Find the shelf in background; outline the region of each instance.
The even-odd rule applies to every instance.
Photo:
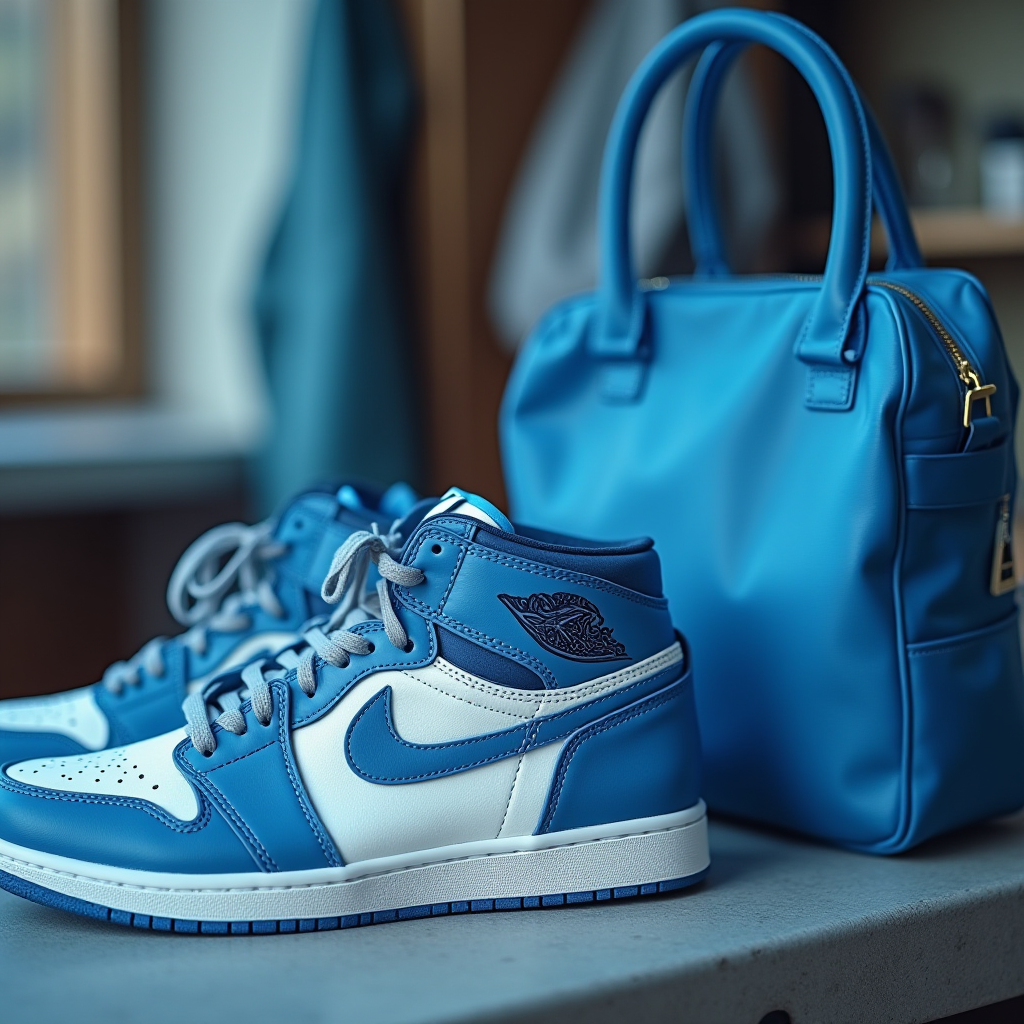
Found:
[[[930,261],[984,257],[1024,256],[1024,218],[1012,219],[997,218],[978,207],[958,208],[919,208],[911,211],[911,216],[923,256]],[[794,233],[794,254],[802,260],[824,260],[830,232],[830,218],[821,217],[797,223]],[[888,250],[884,232],[879,221],[875,217],[871,242],[872,256],[877,259],[884,258]]]
[[[145,403],[119,405],[11,410],[0,413],[0,515],[66,512],[147,506],[202,499],[226,493],[239,486],[245,463],[261,437],[257,424],[242,424],[198,410],[182,409]]]

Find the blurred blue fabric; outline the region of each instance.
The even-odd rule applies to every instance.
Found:
[[[267,444],[255,463],[257,501],[264,512],[314,478],[345,476],[380,482],[418,479],[417,412],[411,362],[409,285],[404,258],[405,184],[415,120],[415,88],[399,24],[392,4],[374,0],[317,0],[313,16],[293,168],[283,208],[264,263],[255,298],[255,319],[270,391],[273,421]]]

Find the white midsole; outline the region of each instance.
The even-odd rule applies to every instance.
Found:
[[[111,908],[143,915],[205,921],[247,921],[340,916],[435,903],[595,890],[675,879],[702,872],[709,864],[705,805],[701,802],[683,812],[543,835],[488,840],[358,862],[344,867],[292,872],[201,875],[159,873],[116,868],[34,851],[0,840],[0,870],[49,890]]]

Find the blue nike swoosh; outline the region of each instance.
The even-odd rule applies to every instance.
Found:
[[[676,682],[680,675],[679,664],[581,705],[501,731],[435,744],[411,743],[402,738],[395,728],[391,710],[392,687],[386,686],[367,702],[349,725],[345,743],[346,759],[353,772],[366,781],[378,784],[408,784],[451,775],[511,757],[562,739],[603,717]]]

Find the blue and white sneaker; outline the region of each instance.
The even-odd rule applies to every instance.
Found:
[[[454,490],[430,511],[400,552],[375,532],[354,533],[337,551],[323,586],[324,599],[345,609],[346,595],[377,565],[380,618],[343,627],[338,612],[278,655],[217,679],[187,702],[188,728],[92,757],[53,758],[9,765],[0,774],[0,886],[37,902],[134,927],[193,933],[301,932],[460,912],[563,905],[666,892],[701,880],[709,866],[705,808],[699,796],[700,754],[688,652],[673,628],[661,586],[660,563],[649,539],[609,546],[513,526],[494,505]]]
[[[335,550],[353,530],[367,530],[378,519],[385,529],[410,511],[417,497],[404,483],[379,494],[351,485],[299,494],[277,519],[251,526],[231,522],[208,531],[185,551],[167,587],[170,612],[188,631],[172,639],[156,638],[145,645],[130,661],[112,664],[98,684],[52,695],[0,701],[0,764],[31,758],[64,756],[97,751],[159,735],[183,724],[182,704],[189,691],[200,688],[214,675],[295,641],[308,618],[328,610],[319,595],[321,582]]]

